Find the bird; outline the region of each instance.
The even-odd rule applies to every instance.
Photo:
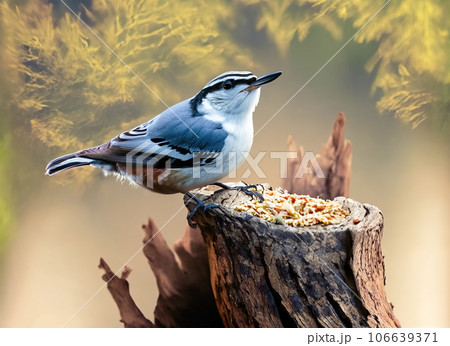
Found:
[[[282,72],[274,72],[258,78],[253,73],[246,71],[230,71],[221,74],[209,82],[194,96],[170,107],[152,119],[130,130],[120,134],[106,143],[54,159],[46,166],[46,174],[50,176],[71,168],[89,165],[102,169],[106,174],[114,174],[133,183],[162,194],[182,193],[217,182],[243,163],[253,143],[253,113],[260,99],[260,87],[278,78]]]

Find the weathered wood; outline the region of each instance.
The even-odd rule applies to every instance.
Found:
[[[334,124],[332,132],[327,142],[323,144],[319,155],[315,155],[316,159],[326,178],[319,177],[316,171],[311,168],[311,173],[305,174],[297,174],[303,171],[299,169],[305,156],[305,151],[303,147],[297,148],[292,136],[288,136],[288,147],[291,152],[297,152],[297,159],[288,159],[288,166],[287,177],[282,180],[282,187],[292,193],[307,194],[313,197],[318,196],[325,199],[332,199],[338,196],[348,197],[350,184],[352,156],[352,143],[348,140],[344,139],[344,128],[346,119],[343,113],[339,113]]]
[[[383,226],[383,216],[378,208],[341,197],[336,199],[351,213],[341,225],[298,227],[294,228],[267,222],[259,218],[229,209],[233,203],[250,198],[243,193],[233,190],[220,190],[211,195],[211,190],[208,186],[196,192],[196,197],[209,203],[220,204],[225,210],[216,208],[205,212],[200,208],[193,218],[198,223],[207,246],[211,277],[211,283],[219,312],[226,327],[399,327],[398,322],[384,293],[384,270],[380,244]],[[190,211],[195,207],[196,202],[185,195],[185,203]],[[361,222],[355,223],[356,218]]]
[[[106,271],[102,278],[109,284],[107,286],[117,305],[125,327],[223,327],[215,302],[209,279],[209,268],[205,244],[199,230],[188,227],[183,237],[175,244],[173,252],[168,245],[151,218],[148,223],[142,226],[145,233],[143,251],[155,276],[159,292],[159,296],[154,313],[155,322],[153,323],[146,318],[137,307],[130,295],[128,283],[126,279],[131,271],[127,266],[124,270],[121,277],[116,277],[104,260],[100,258],[100,268]]]
[[[151,219],[143,227],[145,234],[143,251],[148,260],[156,279],[159,292],[159,296],[154,313],[156,326],[161,327],[223,327],[215,302],[211,287],[209,283],[209,269],[206,248],[199,230],[187,227],[184,235],[174,246],[174,252],[169,248],[164,238]]]
[[[104,259],[100,258],[99,268],[104,270],[106,272],[102,277],[105,282],[107,282],[107,287],[111,294],[119,309],[121,320],[124,324],[124,326],[129,328],[150,327],[155,327],[153,323],[146,318],[139,309],[130,295],[128,281],[126,280],[132,270],[125,266],[120,278],[113,273]]]

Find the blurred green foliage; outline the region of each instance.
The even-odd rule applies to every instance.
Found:
[[[10,136],[6,135],[2,129],[0,129],[0,256],[2,255],[3,249],[3,245],[8,235],[12,220],[13,209],[11,192],[11,186],[9,170],[11,160],[10,153],[11,155],[10,144]],[[4,130],[3,124],[2,127]]]
[[[9,126],[6,111],[4,107],[2,107],[0,113],[0,260],[4,249],[5,241],[11,228],[13,211],[13,204],[11,190],[11,176],[9,171],[11,166],[11,154],[10,139],[11,137],[8,133],[10,127]],[[7,98],[7,94],[6,81],[1,76],[5,73],[4,61],[0,55],[0,104],[5,106]],[[2,46],[4,42],[3,28],[0,25],[0,46]]]
[[[10,72],[9,77],[14,87],[13,102],[23,122],[30,124],[32,133],[49,146],[59,147],[63,151],[76,150],[109,139],[119,131],[117,123],[124,129],[154,116],[157,112],[145,113],[141,110],[161,109],[159,101],[81,22],[66,9],[61,18],[55,16],[52,4],[40,0],[28,1],[22,6],[13,7],[4,2],[0,6],[2,20],[7,34],[5,53]],[[95,0],[89,9],[83,6],[79,7],[81,16],[108,45],[120,57],[142,78],[157,95],[170,105],[180,100],[180,85],[189,80],[204,81],[228,67],[239,65],[244,61],[246,50],[236,45],[221,32],[220,24],[232,15],[232,8],[223,1],[195,1]],[[96,133],[95,140],[91,136],[93,129]]]
[[[159,101],[83,24],[58,2],[61,15],[57,16],[51,4],[43,0],[22,1],[20,5],[14,6],[3,0],[0,11],[6,34],[4,53],[14,93],[11,101],[17,109],[21,122],[29,125],[33,135],[51,147],[58,147],[60,152],[75,150],[109,139],[119,131],[118,126],[126,129],[155,115],[161,108]],[[75,9],[102,39],[169,105],[180,100],[183,86],[191,81],[204,81],[224,70],[243,66],[250,69],[252,60],[248,50],[238,45],[225,28],[232,26],[240,4],[257,7],[257,29],[265,29],[268,35],[276,44],[281,54],[286,54],[293,40],[303,40],[314,25],[325,28],[335,39],[343,39],[344,24],[348,20],[358,29],[386,2],[382,0],[271,0],[199,1],[123,0],[94,0],[88,8],[79,3]],[[449,41],[450,22],[444,18],[450,4],[443,0],[420,0],[398,1],[392,0],[356,38],[359,43],[377,41],[379,47],[366,65],[368,72],[375,72],[373,90],[381,89],[382,93],[377,106],[380,111],[392,111],[399,119],[415,127],[429,117],[448,127],[449,95],[445,92],[450,84]],[[93,130],[96,134],[94,140],[91,135]]]
[[[450,106],[450,97],[448,90],[450,83],[450,22],[447,17],[450,12],[450,2],[446,0],[410,0],[406,1],[392,0],[354,39],[360,43],[375,41],[378,45],[376,52],[366,64],[367,72],[375,72],[373,90],[380,89],[383,93],[377,104],[378,111],[393,111],[396,117],[415,128],[429,117],[437,127],[447,132],[450,128],[448,117]],[[260,6],[260,17],[258,26],[267,30],[268,34],[274,41],[282,52],[286,52],[292,40],[303,40],[313,25],[324,27],[336,38],[342,38],[344,21],[350,21],[356,29],[363,25],[385,4],[387,0],[273,0],[269,1],[241,0],[246,3]]]

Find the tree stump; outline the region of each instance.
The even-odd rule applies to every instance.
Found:
[[[200,207],[193,219],[199,225],[207,247],[212,289],[221,318],[226,327],[400,327],[399,322],[394,316],[391,304],[387,301],[384,289],[385,280],[383,258],[380,247],[383,227],[383,216],[378,208],[342,197],[335,199],[350,213],[342,224],[325,226],[291,227],[268,222],[248,214],[234,211],[232,205],[251,198],[242,192],[234,190],[221,190],[213,192],[209,186],[196,192],[195,196],[207,204],[219,204],[226,209],[210,209],[205,213]],[[197,203],[185,195],[185,202],[188,209],[192,211]]]

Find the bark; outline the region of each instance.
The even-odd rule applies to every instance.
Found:
[[[124,324],[125,327],[154,327],[154,324],[145,317],[136,305],[133,299],[131,298],[129,290],[129,284],[126,279],[132,270],[127,267],[125,267],[120,278],[113,273],[108,265],[103,258],[100,258],[99,268],[104,270],[106,272],[102,277],[105,282],[107,282],[107,287],[111,294],[119,309],[121,320]]]
[[[184,235],[174,246],[174,251],[171,250],[151,219],[148,224],[143,226],[145,234],[143,251],[156,278],[159,292],[159,296],[154,313],[155,323],[158,327],[223,327],[209,282],[209,271],[207,254],[204,242],[198,229],[187,228]]]
[[[212,287],[219,312],[226,327],[398,327],[399,323],[395,317],[384,291],[384,274],[383,259],[380,246],[383,226],[383,215],[376,207],[341,197],[336,199],[351,213],[342,224],[325,226],[293,227],[271,223],[250,215],[231,210],[231,204],[250,198],[242,192],[231,190],[220,190],[211,195],[211,191],[208,187],[196,192],[196,197],[208,204],[219,204],[226,209],[199,209],[194,218],[202,232],[208,252]],[[184,201],[190,211],[196,206],[195,201],[186,196]]]

